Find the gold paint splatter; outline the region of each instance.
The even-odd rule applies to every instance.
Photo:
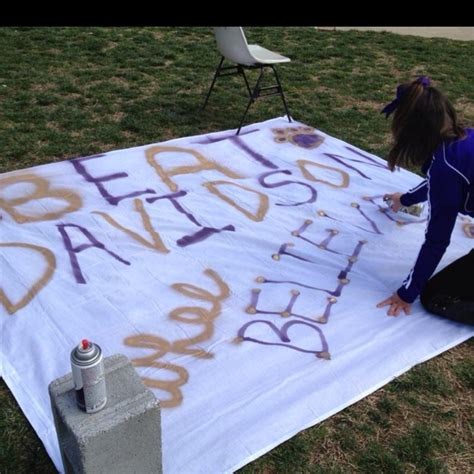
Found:
[[[330,354],[329,352],[323,351],[317,354],[316,353],[316,357],[321,358],[326,360],[330,360],[331,359]]]
[[[244,177],[230,169],[208,159],[198,152],[192,149],[170,146],[155,146],[148,148],[145,152],[146,158],[148,162],[155,170],[164,183],[170,190],[174,192],[178,190],[177,184],[172,181],[170,177],[183,174],[191,174],[198,173],[205,170],[214,170],[219,172],[232,179],[241,179]],[[176,166],[166,170],[157,162],[156,157],[159,153],[175,153],[188,154],[194,157],[199,162],[196,165]]]
[[[334,188],[346,188],[349,186],[350,180],[349,174],[337,168],[332,167],[311,161],[307,160],[297,160],[296,162],[300,169],[304,177],[309,180],[315,182],[320,182]],[[331,170],[340,174],[342,178],[342,182],[338,184],[332,183],[328,181],[317,178],[307,170],[307,166],[312,166],[325,169]]]
[[[222,180],[208,182],[201,184],[211,192],[227,203],[245,215],[245,216],[254,221],[259,222],[264,219],[269,207],[269,199],[267,195],[261,192],[239,184]],[[252,213],[238,204],[232,199],[218,190],[217,187],[224,184],[225,185],[237,187],[246,191],[257,195],[259,199],[259,205],[256,213]]]
[[[136,211],[140,214],[144,228],[150,235],[152,239],[152,242],[150,242],[137,233],[121,225],[113,218],[105,212],[92,211],[92,213],[100,216],[113,226],[128,235],[133,239],[148,248],[154,249],[163,253],[169,253],[159,234],[155,230],[152,225],[150,217],[144,208],[143,203],[140,199],[135,199],[134,202]]]
[[[466,224],[463,225],[463,230],[465,234],[468,238],[474,238],[473,229],[474,228],[473,224],[471,224],[469,220],[468,220]]]
[[[135,367],[144,367],[170,370],[175,372],[179,376],[174,380],[159,380],[146,377],[141,378],[147,387],[156,388],[167,392],[172,396],[168,400],[160,400],[161,407],[176,407],[182,403],[183,396],[179,387],[187,382],[189,377],[187,370],[177,365],[157,361],[169,352],[173,353],[190,355],[199,358],[209,359],[215,355],[197,347],[190,347],[210,339],[214,332],[214,321],[221,312],[221,302],[229,296],[230,291],[228,286],[214,270],[207,268],[204,272],[218,287],[218,294],[214,294],[203,288],[187,283],[175,283],[171,287],[185,296],[211,303],[211,309],[206,309],[199,306],[189,306],[179,307],[170,312],[170,318],[183,323],[204,325],[201,333],[196,336],[171,342],[157,335],[140,334],[124,338],[124,344],[133,347],[154,349],[152,355],[133,359],[132,362]]]
[[[3,208],[18,224],[59,219],[64,215],[79,210],[82,206],[82,200],[79,194],[68,188],[59,188],[51,189],[49,181],[42,177],[31,174],[24,174],[26,175],[13,176],[6,178],[0,179],[0,188],[5,188],[12,185],[20,183],[29,183],[34,186],[34,190],[27,195],[22,197],[7,199],[0,198],[0,208]],[[67,204],[59,210],[54,212],[47,212],[43,214],[31,215],[22,214],[15,208],[31,201],[35,201],[50,198],[65,202]]]
[[[31,244],[16,242],[12,242],[8,243],[0,243],[0,247],[15,247],[24,248],[35,251],[41,254],[46,261],[46,269],[40,278],[39,277],[22,298],[16,303],[14,303],[9,299],[4,290],[0,288],[0,301],[4,306],[9,314],[13,314],[20,309],[24,307],[38,294],[41,289],[45,287],[52,277],[56,268],[56,259],[54,253],[47,248]]]

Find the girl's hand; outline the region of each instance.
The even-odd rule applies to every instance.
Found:
[[[391,199],[392,203],[391,208],[394,212],[398,212],[399,210],[403,205],[400,200],[400,196],[401,197],[403,193],[394,193],[390,194],[385,194],[383,198],[385,200]]]
[[[387,305],[391,305],[386,315],[393,316],[398,316],[402,310],[408,315],[411,314],[411,304],[406,302],[399,297],[397,293],[394,293],[393,295],[377,304],[376,307],[380,308]]]

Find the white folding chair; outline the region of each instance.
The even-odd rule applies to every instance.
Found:
[[[275,64],[290,62],[289,58],[269,50],[258,45],[248,45],[243,29],[240,27],[215,27],[214,32],[218,49],[222,56],[219,64],[216,70],[202,109],[206,107],[217,78],[223,76],[239,74],[243,76],[249,95],[249,101],[237,131],[237,135],[239,134],[251,104],[261,97],[279,94],[283,102],[287,117],[290,123],[291,118],[280,81],[277,72],[275,68]],[[271,68],[275,76],[276,81],[276,85],[265,87],[260,87],[264,72],[265,67]],[[251,91],[244,69],[260,69],[260,73],[253,91]],[[235,65],[231,66],[222,67],[225,58],[230,61]],[[265,90],[264,94],[260,93]]]

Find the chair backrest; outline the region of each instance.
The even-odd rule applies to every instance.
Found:
[[[225,58],[237,64],[248,65],[256,64],[256,60],[250,53],[245,35],[241,27],[215,27],[214,32],[218,49]]]

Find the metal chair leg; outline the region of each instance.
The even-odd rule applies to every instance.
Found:
[[[236,135],[239,135],[241,129],[248,111],[251,105],[256,99],[259,95],[259,90],[260,92],[259,86],[263,76],[264,71],[263,67],[260,67],[260,74],[259,76],[253,92],[248,103],[245,111],[238,128]]]
[[[252,94],[249,83],[245,74],[244,68],[243,67],[239,65],[239,72],[243,75],[246,85],[249,95],[249,97],[252,97]]]
[[[276,70],[274,66],[272,64],[271,67],[275,75],[279,89],[280,95],[282,99],[287,116],[290,123],[292,122],[290,114],[288,108],[280,81]]]
[[[261,65],[249,67],[252,68],[260,67],[260,73],[253,91],[252,92],[245,73],[244,67],[240,65],[226,67],[222,67],[225,58],[222,56],[219,64],[216,70],[210,87],[205,99],[202,109],[204,110],[208,102],[216,81],[218,77],[228,75],[239,74],[243,76],[249,96],[249,101],[240,122],[236,135],[239,135],[249,109],[253,102],[255,102],[257,98],[277,94],[279,94],[283,102],[286,114],[290,123],[292,122],[290,114],[283,90],[277,71],[273,65]],[[264,73],[265,67],[271,67],[275,76],[277,85],[268,87],[261,88],[260,86]],[[260,93],[264,90],[264,94]]]
[[[221,60],[215,72],[214,77],[207,95],[204,103],[202,107],[202,110],[204,110],[207,104],[211,93],[215,84],[216,80],[219,75],[221,68],[225,58],[222,56]]]

